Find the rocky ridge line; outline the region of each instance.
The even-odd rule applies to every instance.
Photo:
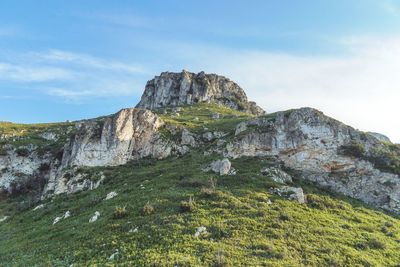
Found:
[[[164,72],[147,82],[144,92],[140,101],[136,107],[150,110],[165,107],[174,107],[188,105],[192,105],[198,103],[217,103],[228,107],[234,109],[256,115],[261,115],[265,113],[255,102],[249,102],[243,89],[234,82],[225,77],[214,74],[206,74],[203,72],[196,74],[184,70],[180,73]]]

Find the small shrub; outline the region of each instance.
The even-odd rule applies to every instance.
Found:
[[[228,267],[229,265],[227,261],[223,252],[222,251],[218,251],[215,258],[214,265],[216,267]]]
[[[121,229],[121,225],[118,223],[112,223],[114,224],[110,224],[109,226],[111,230],[120,230]]]
[[[29,150],[26,148],[20,148],[16,149],[16,151],[17,155],[21,157],[25,157],[29,155]]]
[[[180,206],[180,211],[183,212],[192,212],[194,210],[195,206],[195,202],[191,196],[188,201],[181,201]]]
[[[266,252],[269,258],[282,259],[285,257],[285,253],[283,252],[278,251],[272,247],[268,247],[266,250]]]
[[[205,186],[205,182],[201,180],[197,179],[185,179],[179,182],[179,184],[180,186],[185,187],[194,188],[198,188],[204,186]]]
[[[118,219],[126,217],[128,215],[128,211],[126,210],[126,206],[123,207],[117,206],[114,211],[113,216],[114,219]]]
[[[213,190],[216,190],[217,184],[217,179],[212,177],[210,179],[209,177],[208,184],[209,188]]]
[[[344,155],[353,156],[359,158],[363,157],[365,150],[364,146],[360,142],[354,141],[353,141],[347,145],[343,145],[341,148],[341,150]]]
[[[376,239],[371,239],[367,241],[367,246],[372,249],[385,249],[385,247],[386,247],[384,243]]]
[[[150,215],[154,213],[155,211],[155,209],[153,205],[152,206],[149,202],[145,204],[142,210],[142,214],[145,215]]]
[[[291,219],[289,215],[287,214],[281,214],[279,217],[280,220],[283,221],[290,221]]]
[[[50,165],[47,163],[42,163],[39,168],[39,171],[43,172],[51,170],[50,169]]]
[[[205,197],[213,197],[211,196],[215,195],[215,190],[212,189],[207,187],[202,187],[200,191],[201,195],[203,195]]]
[[[384,249],[386,248],[385,244],[381,241],[376,239],[370,239],[365,242],[363,242],[356,244],[356,248],[364,250],[369,248],[372,249],[380,249],[378,250]]]
[[[384,226],[389,228],[392,227],[393,227],[393,223],[388,221],[389,222],[385,222],[384,225]]]

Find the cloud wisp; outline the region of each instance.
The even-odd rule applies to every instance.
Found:
[[[224,49],[205,47],[201,48],[195,47],[193,52],[189,46],[183,46],[184,53],[180,52],[196,71],[201,70],[223,74],[239,83],[245,90],[251,99],[255,100],[269,112],[299,107],[308,106],[320,109],[329,115],[362,130],[381,132],[387,135],[395,141],[400,143],[400,129],[397,124],[400,109],[398,103],[400,99],[400,77],[398,73],[400,66],[400,38],[394,37],[389,38],[375,37],[353,37],[339,40],[338,44],[344,52],[340,54],[326,56],[316,55],[299,55],[284,53],[271,53],[263,51],[231,51]]]
[[[137,64],[128,64],[114,60],[108,60],[84,54],[58,50],[50,50],[46,52],[31,52],[20,55],[4,57],[4,61],[0,61],[0,84],[4,86],[15,83],[22,84],[26,84],[25,88],[38,89],[42,92],[48,95],[62,98],[68,101],[80,101],[84,98],[93,97],[114,97],[133,95],[137,89],[137,79],[147,73],[144,67]]]

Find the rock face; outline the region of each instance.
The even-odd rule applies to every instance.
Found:
[[[189,105],[197,103],[218,103],[234,109],[250,113],[256,115],[263,115],[265,112],[253,102],[249,102],[245,93],[237,84],[224,77],[213,74],[206,74],[203,72],[196,74],[185,71],[180,73],[164,72],[147,82],[145,89],[140,102],[138,103],[137,108],[151,109]]]
[[[62,166],[104,166],[125,164],[129,160],[152,156],[156,158],[163,158],[169,155],[170,149],[166,148],[161,142],[157,130],[164,124],[157,115],[152,112],[147,110],[131,109],[123,109],[112,117],[108,118],[103,122],[91,121],[82,124],[77,133],[65,150],[62,161]]]
[[[73,136],[68,142],[63,138],[60,147],[66,142],[63,151],[59,155],[48,153],[40,154],[28,146],[17,149],[10,145],[2,146],[0,152],[0,188],[11,193],[24,190],[24,185],[31,183],[37,184],[43,191],[42,198],[63,193],[71,193],[97,188],[107,177],[102,172],[87,174],[80,172],[80,167],[110,166],[125,164],[130,161],[148,157],[160,159],[173,155],[185,154],[191,150],[206,147],[203,155],[219,154],[221,159],[213,162],[203,170],[225,175],[233,175],[237,172],[232,167],[229,159],[243,157],[266,157],[276,159],[278,167],[268,167],[261,172],[278,184],[292,184],[292,179],[299,178],[311,181],[334,192],[338,192],[392,212],[400,213],[400,179],[397,171],[381,167],[389,162],[391,166],[398,165],[397,157],[400,153],[400,147],[390,143],[387,137],[374,133],[362,133],[311,108],[305,108],[256,117],[238,124],[230,129],[224,126],[223,130],[203,128],[201,132],[181,125],[162,121],[151,109],[173,107],[171,116],[176,119],[181,111],[183,115],[186,109],[178,106],[200,103],[215,103],[256,115],[265,114],[255,103],[248,101],[245,93],[237,84],[222,76],[201,72],[197,74],[184,71],[180,73],[165,72],[148,82],[141,100],[136,109],[124,109],[109,117],[78,122]],[[291,193],[287,196],[301,203],[305,201],[301,188],[283,186],[278,193]],[[58,140],[60,133],[45,132],[41,137],[47,140]],[[379,151],[387,151],[389,156],[382,159],[377,165],[372,159],[377,157]],[[211,118],[222,122],[226,118],[224,114],[212,114]],[[165,131],[169,131],[174,138],[165,137]],[[164,113],[169,113],[170,109],[164,109]],[[200,121],[198,117],[193,121]]]
[[[373,132],[369,132],[367,133],[373,136],[379,140],[379,141],[384,142],[391,143],[391,140],[386,136],[382,134]]]
[[[159,159],[167,157],[171,154],[173,147],[171,144],[161,138],[158,130],[163,124],[159,117],[149,110],[131,109],[124,109],[103,121],[93,120],[82,123],[79,127],[78,131],[65,148],[60,167],[52,173],[44,191],[44,196],[53,194],[70,193],[91,189],[98,187],[102,180],[101,178],[95,182],[88,179],[82,174],[74,172],[73,167],[86,166],[90,167],[97,166],[112,166],[124,164],[131,160],[139,159],[145,157],[150,157]]]
[[[0,189],[11,194],[17,191],[23,191],[25,186],[29,184],[33,185],[42,181],[48,179],[50,166],[53,160],[49,154],[41,155],[32,151],[29,147],[23,148],[24,152],[24,156],[19,152],[23,149],[15,149],[10,147],[5,154],[0,156]]]
[[[300,173],[303,179],[315,182],[320,186],[328,188],[332,191],[342,193],[370,204],[391,211],[400,212],[400,179],[398,175],[382,171],[374,167],[372,163],[361,158],[343,154],[340,149],[345,145],[355,142],[362,144],[363,148],[366,152],[378,148],[383,145],[378,139],[372,136],[365,134],[324,115],[323,113],[311,108],[304,108],[285,112],[281,112],[249,121],[245,124],[252,125],[254,130],[243,133],[236,137],[234,141],[226,145],[225,156],[236,158],[244,156],[273,156],[284,162],[285,167],[295,170]],[[241,129],[246,128],[240,124]]]

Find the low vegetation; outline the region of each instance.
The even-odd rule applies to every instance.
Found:
[[[204,154],[208,144],[179,157],[170,157],[164,160],[142,159],[122,166],[108,167],[82,168],[78,171],[85,173],[94,181],[98,180],[98,174],[103,173],[106,178],[101,186],[94,190],[70,195],[62,195],[38,203],[22,195],[9,198],[0,197],[0,220],[7,216],[0,224],[0,266],[112,266],[398,266],[400,257],[400,221],[398,217],[370,207],[352,199],[320,190],[313,185],[294,179],[292,186],[301,186],[306,194],[307,203],[301,204],[273,194],[271,189],[279,185],[260,172],[266,167],[278,164],[273,158],[241,158],[232,160],[232,166],[239,172],[233,176],[222,176],[209,172],[203,172],[202,168],[220,157],[214,154]],[[253,116],[216,105],[200,104],[175,112],[171,109],[157,111],[164,121],[172,125],[188,127],[194,134],[206,131],[228,131],[227,139],[232,138],[236,124]],[[13,145],[23,154],[26,145],[33,140],[37,147],[44,148],[51,143],[39,138],[46,127],[0,124],[2,134],[15,133],[15,142],[10,136],[0,142]],[[399,146],[388,144],[384,151],[376,152],[387,160],[383,161],[382,167],[398,173]],[[349,156],[364,157],[366,149],[355,144],[351,144],[342,150]],[[71,125],[67,123],[54,125],[59,133],[67,131]],[[70,215],[53,225],[54,219],[64,215],[68,210]],[[109,192],[118,192],[114,198],[104,200]],[[88,223],[96,211],[100,214],[96,221]],[[276,114],[264,117],[269,120],[275,120]],[[218,114],[222,119],[213,119],[212,114]],[[165,129],[165,137],[172,138],[171,134]]]
[[[310,184],[300,184],[307,194],[308,204],[302,204],[268,193],[273,183],[260,173],[261,169],[270,163],[267,158],[256,161],[250,158],[232,160],[233,166],[241,171],[235,176],[220,176],[200,171],[201,167],[215,159],[215,155],[205,156],[199,152],[194,151],[184,157],[176,158],[172,157],[161,161],[145,159],[122,166],[99,168],[95,171],[103,171],[106,176],[105,183],[96,190],[58,197],[51,201],[43,201],[44,207],[35,211],[33,206],[22,210],[17,209],[22,197],[0,200],[0,214],[10,217],[0,224],[0,262],[5,266],[91,266],[123,265],[130,266],[317,266],[333,265],[340,266],[396,266],[400,257],[400,221],[395,217],[370,208],[354,200],[320,191]],[[62,215],[70,210],[71,216],[53,225],[54,218]],[[102,214],[97,221],[92,223],[87,222],[96,210]],[[119,193],[111,200],[103,200],[111,190]],[[207,230],[198,236],[194,235],[199,226]],[[198,185],[181,184],[185,180],[198,181]]]
[[[381,145],[368,151],[361,142],[354,141],[346,145],[342,146],[342,152],[343,154],[363,159],[371,162],[378,169],[385,172],[388,172],[400,175],[400,144],[385,143],[381,143]]]
[[[60,151],[63,146],[69,139],[75,130],[74,123],[67,122],[63,123],[32,124],[19,124],[7,122],[0,122],[0,154],[5,155],[7,150],[5,146],[10,146],[16,148],[16,151],[19,156],[25,156],[29,153],[29,149],[36,150],[39,154],[43,154],[49,152],[55,155]]]

